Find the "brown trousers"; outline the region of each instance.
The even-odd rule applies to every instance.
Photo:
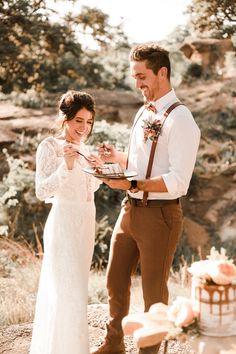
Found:
[[[167,283],[171,266],[176,248],[182,229],[182,209],[180,203],[166,204],[162,206],[149,206],[151,207],[134,206],[128,201],[122,207],[119,217],[117,221],[112,235],[107,273],[107,283],[109,306],[109,321],[107,325],[107,340],[115,345],[123,341],[123,333],[121,323],[123,317],[129,313],[130,298],[131,276],[136,269],[138,262],[140,261],[143,294],[145,311],[148,311],[151,305],[158,302],[168,303],[168,292]]]

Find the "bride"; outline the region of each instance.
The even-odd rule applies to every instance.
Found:
[[[83,172],[82,168],[89,164],[78,152],[88,157],[89,153],[84,141],[91,133],[93,127],[95,114],[93,98],[85,92],[69,91],[62,96],[59,105],[59,119],[61,123],[61,130],[59,135],[46,138],[39,144],[36,155],[36,194],[38,198],[52,203],[52,207],[45,225],[44,234],[44,253],[37,297],[36,308],[31,345],[29,354],[89,354],[87,315],[88,278],[94,245],[95,225],[95,216],[94,193],[99,187],[100,181],[91,175]],[[102,161],[92,154],[89,158],[91,165],[97,165]]]

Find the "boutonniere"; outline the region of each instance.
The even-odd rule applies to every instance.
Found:
[[[144,131],[144,142],[146,143],[148,139],[152,141],[156,141],[158,138],[161,132],[162,126],[163,125],[160,120],[157,119],[153,120],[150,118],[143,120],[144,124],[142,127]]]

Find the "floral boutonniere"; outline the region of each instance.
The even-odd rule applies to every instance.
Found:
[[[156,141],[161,133],[162,125],[161,121],[157,119],[153,120],[150,118],[143,120],[144,124],[142,127],[144,131],[144,142],[146,143],[147,140]]]

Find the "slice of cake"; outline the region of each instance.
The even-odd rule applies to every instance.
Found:
[[[111,177],[122,177],[124,176],[124,172],[120,165],[117,163],[107,163],[100,167],[96,167],[95,173],[99,175],[105,175]]]

